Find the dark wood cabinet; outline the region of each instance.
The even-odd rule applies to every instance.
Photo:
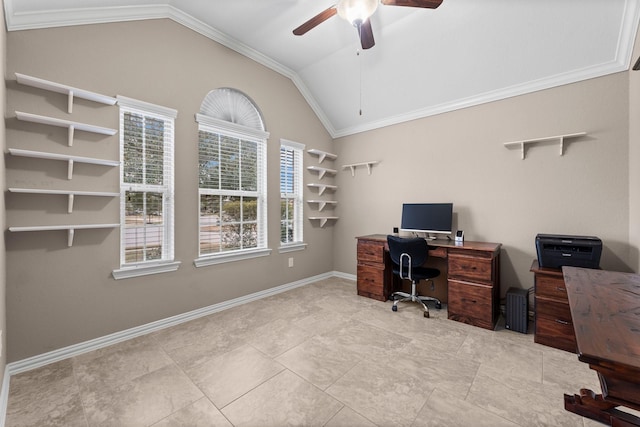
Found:
[[[369,239],[365,238],[358,238],[357,249],[357,293],[359,295],[371,298],[381,301],[386,301],[391,293],[392,280],[391,275],[391,261],[385,250],[386,241],[378,239]]]
[[[534,274],[535,329],[534,342],[571,352],[576,352],[576,342],[572,318],[570,310],[566,287],[561,269],[541,268],[535,259],[530,269]]]
[[[450,319],[470,324],[487,329],[494,329],[499,313],[500,284],[499,279],[499,255],[492,251],[466,250],[451,248],[448,252],[448,315]]]
[[[462,244],[446,241],[428,242],[434,248],[430,250],[430,257],[438,258],[447,260],[446,265],[447,291],[448,318],[488,329],[494,329],[499,312],[500,283],[499,265],[500,243],[466,242]],[[394,288],[394,281],[391,262],[386,247],[386,235],[370,235],[357,238],[357,291],[359,295],[383,301],[387,300]]]

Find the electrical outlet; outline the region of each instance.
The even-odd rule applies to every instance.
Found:
[[[293,257],[289,257],[288,260],[288,267],[291,268],[294,266],[294,259]]]

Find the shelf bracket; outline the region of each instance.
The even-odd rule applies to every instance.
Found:
[[[73,159],[69,159],[68,162],[68,180],[71,180],[73,175],[74,162]]]
[[[319,204],[319,211],[321,211],[325,208],[326,204],[326,202],[322,201],[318,202]]]
[[[68,93],[68,113],[71,114],[73,109],[73,106],[74,94],[73,90],[69,90]]]
[[[75,127],[72,125],[70,125],[68,129],[68,145],[70,148],[73,144],[74,135],[74,131]]]
[[[68,213],[72,213],[73,209],[74,199],[74,194],[69,194],[68,197]]]
[[[68,247],[72,247],[75,231],[73,228],[69,228],[68,231]]]

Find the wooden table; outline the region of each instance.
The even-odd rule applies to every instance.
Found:
[[[587,389],[582,389],[579,395],[564,395],[566,410],[588,417],[613,426],[640,426],[640,418],[621,411],[615,407],[624,406],[640,411],[640,275],[625,273],[573,267],[563,267],[563,271],[576,338],[579,360],[589,364],[589,367],[597,372],[603,393],[597,394]]]

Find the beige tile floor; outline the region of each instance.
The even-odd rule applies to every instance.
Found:
[[[563,410],[563,392],[575,393],[584,386],[599,390],[596,374],[572,354],[533,343],[533,336],[509,331],[500,326],[494,332],[447,320],[446,310],[431,310],[432,318],[423,318],[418,304],[403,304],[395,314],[389,304],[357,296],[354,282],[334,277],[70,359],[11,377],[6,426],[255,426],[259,427],[300,426],[591,426],[601,425]]]

